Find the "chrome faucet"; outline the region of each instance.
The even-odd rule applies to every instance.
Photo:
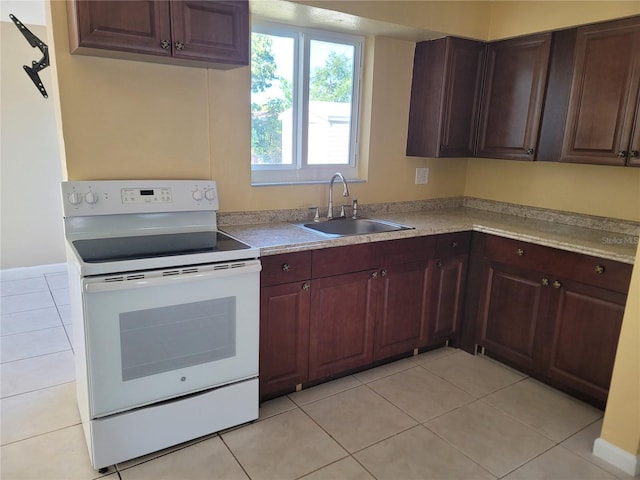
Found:
[[[329,198],[327,218],[328,220],[333,218],[333,199],[332,192],[334,183],[336,178],[338,178],[342,181],[343,187],[343,197],[349,197],[349,192],[348,187],[346,181],[341,173],[335,173],[332,177],[329,183]]]

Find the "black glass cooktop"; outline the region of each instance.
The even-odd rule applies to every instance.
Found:
[[[249,249],[249,246],[234,239],[221,232],[209,231],[196,232],[105,238],[76,240],[72,242],[84,262],[95,263],[141,259],[159,257]]]

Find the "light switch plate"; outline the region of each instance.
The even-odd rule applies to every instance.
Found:
[[[418,167],[417,169],[416,167],[415,180],[415,184],[426,184],[428,183],[429,175],[429,169],[426,167]]]

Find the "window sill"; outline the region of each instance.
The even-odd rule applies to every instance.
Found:
[[[329,178],[325,180],[291,181],[280,181],[258,182],[252,182],[250,186],[255,187],[284,186],[314,185],[321,184],[328,184],[331,178]],[[360,183],[366,183],[366,179],[355,179],[345,178],[347,184]]]

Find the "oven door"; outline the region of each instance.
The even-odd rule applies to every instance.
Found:
[[[258,373],[259,321],[259,259],[239,262],[84,278],[83,286],[84,321],[90,417],[96,418],[145,405],[255,377]]]

